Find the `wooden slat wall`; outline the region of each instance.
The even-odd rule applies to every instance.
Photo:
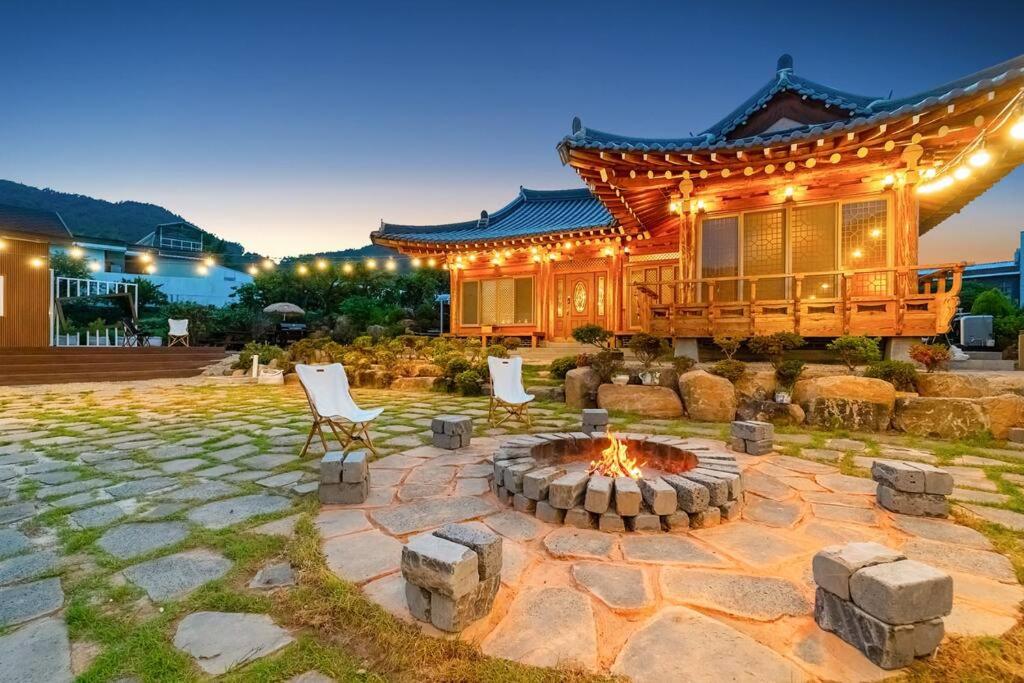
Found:
[[[48,244],[8,239],[3,240],[3,247],[0,251],[0,274],[4,279],[3,315],[0,315],[0,347],[45,347],[49,345],[49,270],[46,266],[38,268],[30,266],[30,260],[36,257],[47,260]]]

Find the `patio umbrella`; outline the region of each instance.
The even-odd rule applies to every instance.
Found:
[[[263,313],[272,313],[281,314],[286,319],[288,314],[300,315],[304,315],[304,310],[298,306],[294,304],[286,302],[272,303],[263,309]]]

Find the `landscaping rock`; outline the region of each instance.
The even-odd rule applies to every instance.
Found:
[[[793,402],[799,404],[805,412],[805,419],[808,424],[857,430],[883,431],[888,428],[896,400],[896,393],[892,384],[878,379],[840,375],[798,381],[794,387],[792,396]]]
[[[477,554],[479,577],[481,581],[500,575],[503,561],[502,542],[500,537],[483,529],[467,524],[448,524],[433,532],[435,536],[467,547]]]
[[[412,538],[403,548],[401,562],[402,573],[406,581],[425,589],[453,598],[459,598],[473,591],[480,582],[477,555],[467,547],[430,534],[423,534]]]
[[[919,373],[915,381],[917,393],[923,397],[962,398],[977,398],[995,395],[997,392],[984,375],[950,372],[932,372],[930,373]]]
[[[640,479],[639,483],[645,506],[655,515],[671,515],[677,510],[677,494],[673,487],[660,478],[653,479]]]
[[[278,562],[269,564],[260,569],[248,585],[250,589],[267,590],[282,587],[292,586],[296,583],[294,570],[289,562]]]
[[[458,632],[466,628],[474,622],[486,616],[490,611],[500,583],[500,576],[495,576],[484,581],[480,582],[474,590],[458,598],[453,598],[437,592],[430,592],[430,622],[438,629],[449,632]]]
[[[910,493],[896,490],[880,483],[877,489],[877,501],[885,509],[905,515],[920,516],[944,517],[948,515],[949,507],[946,496],[920,493]]]
[[[596,371],[588,367],[571,369],[566,375],[565,382],[565,402],[568,407],[580,409],[597,407],[597,396],[600,383],[600,378]]]
[[[958,439],[984,432],[989,426],[982,405],[976,400],[960,398],[907,397],[897,400],[893,424],[896,429],[918,436],[948,439]]]
[[[756,401],[772,401],[777,388],[777,381],[774,370],[748,370],[736,381],[734,386],[737,397],[740,403]]]
[[[548,503],[554,507],[567,510],[582,503],[590,476],[584,471],[568,473],[551,482],[548,491]]]
[[[1011,429],[1017,428],[1024,423],[1024,397],[1016,394],[1003,394],[996,396],[987,396],[978,400],[986,417],[991,434],[998,439],[1005,439],[1009,437]]]
[[[677,475],[666,475],[661,478],[676,491],[678,509],[688,513],[697,513],[706,510],[710,503],[710,490],[702,484]]]
[[[145,590],[152,600],[159,601],[182,597],[205,583],[219,578],[228,572],[232,563],[222,556],[206,549],[196,549],[159,558],[131,566],[122,571],[126,579]]]
[[[639,515],[642,498],[641,492],[636,480],[628,477],[616,477],[614,481],[615,489],[615,505],[617,514],[622,517]]]
[[[783,426],[793,426],[802,424],[805,419],[804,410],[798,405],[793,403],[787,404],[782,404],[766,400],[744,400],[738,406],[736,417],[741,420],[761,421]]]
[[[683,415],[682,403],[678,394],[670,389],[659,386],[602,384],[599,388],[597,396],[597,404],[600,408],[613,411],[638,413],[651,418],[675,418]]]
[[[816,584],[845,600],[850,600],[849,582],[853,574],[864,567],[906,559],[901,553],[875,542],[862,542],[827,547],[818,552],[812,560],[813,577]]]
[[[395,379],[390,385],[390,389],[402,392],[431,392],[438,381],[437,377],[428,376],[422,377],[400,377]]]
[[[941,617],[948,615],[952,609],[953,599],[953,581],[949,575],[926,564],[906,559],[877,564],[859,569],[853,574],[849,582],[851,598],[856,605],[869,614],[889,624],[909,624]]]
[[[294,640],[289,633],[275,624],[269,616],[260,614],[212,612],[197,612],[187,615],[179,624],[173,640],[175,647],[191,655],[205,672],[212,675],[220,675],[239,665],[261,658],[286,646]]]
[[[732,384],[729,380],[713,375],[702,370],[692,370],[679,377],[679,390],[688,416],[695,420],[713,422],[731,422],[735,417],[737,405],[736,394]]]
[[[525,388],[526,393],[533,395],[537,401],[543,401],[559,403],[564,403],[566,399],[564,386],[551,386],[539,385]]]
[[[590,477],[587,487],[585,497],[584,506],[587,511],[598,514],[602,514],[607,511],[610,506],[612,500],[613,482],[612,478],[601,475],[595,475]]]

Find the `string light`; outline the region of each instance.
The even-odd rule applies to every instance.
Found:
[[[991,161],[991,154],[983,147],[974,152],[969,158],[968,162],[972,167],[979,168],[985,166]]]
[[[4,240],[0,239],[0,250],[2,250],[6,248],[6,243]]]
[[[308,274],[308,267],[304,264],[300,264],[297,268],[297,273],[300,275],[304,275]]]
[[[148,252],[144,252],[139,256],[141,263],[152,263],[153,259],[152,255]]]
[[[436,267],[437,263],[436,259],[432,257],[430,257],[427,262],[427,267],[432,268]]]
[[[88,265],[88,269],[92,272],[98,272],[102,269],[102,265],[97,261],[91,261]]]
[[[259,273],[259,269],[254,265],[250,265],[247,270],[250,275],[255,276]]]
[[[367,259],[366,264],[366,266],[368,270],[372,270],[376,269],[377,265],[377,264],[376,260],[371,258],[372,259]]]
[[[385,264],[385,270],[392,271],[396,270],[397,265],[394,259],[388,259]]]
[[[157,268],[155,264],[150,264],[145,267],[145,272],[150,275],[152,275],[156,273],[157,272]]]
[[[784,189],[783,193],[785,198],[789,199],[793,197],[795,193],[795,189],[792,185],[787,185]]]
[[[196,271],[199,275],[206,276],[209,272],[209,268],[206,264],[201,264],[197,266]]]
[[[1013,125],[1010,130],[1010,135],[1015,139],[1024,139],[1024,116],[1021,116]]]
[[[419,268],[421,265],[421,260],[419,257],[415,257],[411,259],[411,266],[414,268]]]
[[[264,259],[262,263],[262,267],[266,270],[271,270],[275,268],[275,264],[272,260],[268,258],[269,259]]]
[[[854,259],[858,259],[862,257],[863,255],[862,250],[858,248],[853,250],[851,255]]]
[[[960,166],[954,171],[953,176],[956,180],[964,180],[970,177],[971,171],[968,167],[964,166]]]
[[[216,264],[215,260],[211,257],[206,257],[204,260],[204,264],[207,268],[211,268],[216,265]]]
[[[316,262],[316,268],[322,271],[327,269],[329,265],[326,260],[322,259],[318,259]]]
[[[81,247],[76,245],[71,248],[68,253],[71,258],[76,260],[80,259],[84,256],[84,252]]]
[[[30,266],[34,268],[41,268],[44,264],[44,260],[39,257],[33,257],[29,262]]]
[[[345,263],[343,264],[342,269],[343,273],[347,274],[351,274],[353,271],[353,267],[351,263]]]

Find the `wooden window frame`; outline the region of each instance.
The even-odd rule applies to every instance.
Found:
[[[459,323],[460,328],[470,328],[475,329],[483,327],[502,327],[533,326],[537,325],[537,275],[530,274],[516,276],[476,278],[465,279],[460,282]],[[483,283],[488,281],[519,280],[524,279],[531,280],[531,318],[529,322],[497,323],[484,325],[483,320],[482,300]],[[470,283],[474,283],[478,286],[477,305],[477,322],[472,324],[464,323],[464,299],[461,288]],[[515,304],[514,300],[512,308],[514,318]],[[515,289],[513,285],[513,296],[515,296]]]

